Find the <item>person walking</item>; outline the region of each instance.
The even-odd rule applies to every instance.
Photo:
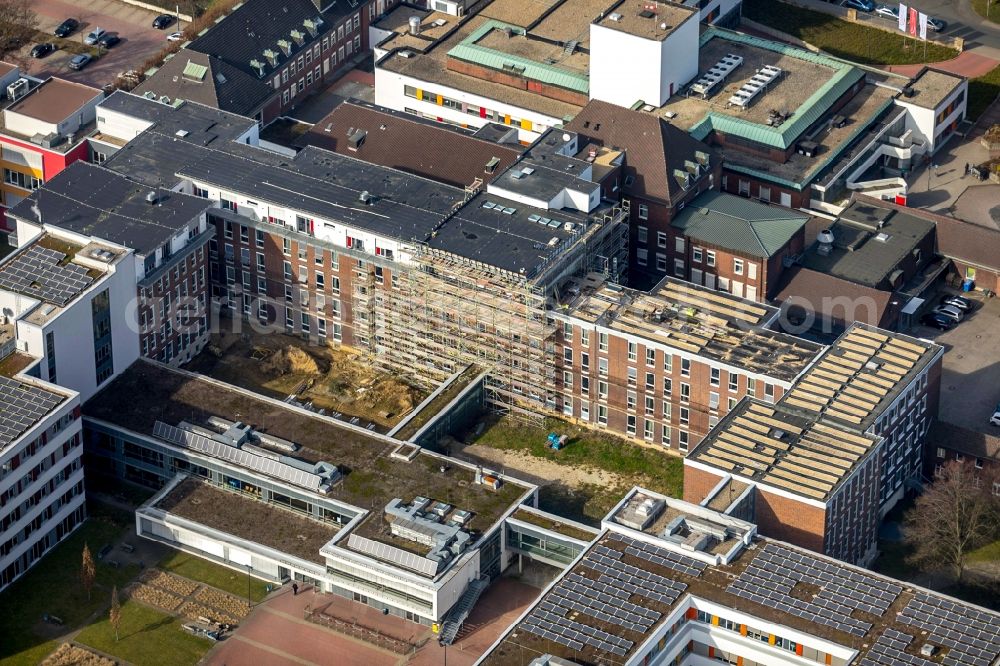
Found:
[[[297,596],[298,591],[298,587],[297,583],[293,583],[292,587],[293,591],[293,596]]]

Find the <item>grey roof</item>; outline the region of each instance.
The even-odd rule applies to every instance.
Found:
[[[141,254],[148,254],[179,232],[190,226],[193,220],[213,204],[205,199],[163,189],[154,190],[110,170],[84,162],[75,162],[42,187],[10,209],[9,215],[37,224],[39,211],[43,223],[85,235],[95,237],[130,248]],[[157,194],[155,206],[145,199],[152,190]]]
[[[829,255],[823,256],[814,251],[807,251],[802,258],[802,264],[808,268],[864,285],[885,289],[891,289],[891,275],[935,228],[933,222],[892,208],[861,201],[855,201],[841,213],[840,218],[830,226],[834,239],[834,247]]]
[[[682,210],[671,223],[674,228],[682,230],[685,235],[711,245],[755,257],[768,258],[776,254],[804,227],[810,216],[800,212],[739,197],[731,194],[710,191],[701,195]]]
[[[119,112],[154,124],[150,131],[171,136],[187,143],[194,143],[200,145],[209,145],[218,140],[235,140],[253,127],[256,123],[253,119],[195,102],[188,101],[182,104],[166,104],[135,94],[117,91],[100,103],[99,108]],[[186,133],[182,138],[176,135],[179,130]]]
[[[573,211],[545,211],[489,195],[481,194],[474,198],[443,226],[427,244],[431,249],[440,250],[481,262],[530,279],[536,275],[543,263],[563,249],[563,244],[581,230],[587,218]],[[574,231],[568,231],[563,227],[567,223],[574,224]]]
[[[390,169],[312,147],[306,147],[295,158],[276,166],[213,150],[181,168],[179,173],[183,176],[228,190],[254,196],[258,200],[310,213],[326,220],[337,221],[378,234],[406,240],[424,240],[455,206],[463,201],[465,191]],[[367,206],[359,200],[365,190],[375,199]]]
[[[188,45],[187,49],[214,56],[254,78],[261,78],[250,62],[256,60],[265,64],[265,76],[284,67],[287,61],[297,57],[331,29],[335,29],[337,20],[354,13],[359,5],[358,0],[338,0],[329,4],[322,14],[323,22],[319,25],[315,37],[307,30],[304,23],[320,17],[320,12],[311,0],[249,0]],[[277,64],[271,67],[263,53],[269,49],[278,54]],[[279,40],[285,40],[290,48],[287,56],[278,45]],[[292,29],[302,34],[302,43],[298,44],[291,36]]]
[[[181,99],[195,102],[238,114],[252,116],[273,96],[280,93],[256,76],[251,75],[216,57],[185,48],[164,63],[158,70],[135,89],[136,94],[152,93],[158,96],[166,96],[172,100]],[[203,67],[198,76],[193,76],[186,72],[191,64],[197,69]]]

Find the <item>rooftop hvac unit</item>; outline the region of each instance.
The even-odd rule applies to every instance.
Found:
[[[421,22],[419,16],[411,16],[408,20],[409,33],[412,35],[420,35],[420,24]]]
[[[28,93],[30,89],[30,81],[27,79],[22,77],[15,82],[7,86],[7,98],[13,103]]]

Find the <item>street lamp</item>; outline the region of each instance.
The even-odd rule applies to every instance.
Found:
[[[252,609],[251,594],[251,575],[252,565],[248,563],[247,568],[247,583],[248,581],[247,593],[248,609]]]

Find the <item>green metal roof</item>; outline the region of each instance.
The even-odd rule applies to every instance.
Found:
[[[785,209],[730,194],[711,191],[703,194],[685,207],[670,225],[684,231],[684,235],[711,245],[766,259],[777,253],[808,221],[808,215]]]
[[[772,127],[748,121],[725,114],[710,112],[689,130],[695,139],[704,140],[713,130],[784,150],[790,147],[799,136],[825,113],[836,100],[865,75],[864,71],[848,63],[820,54],[749,35],[710,28],[701,35],[700,46],[715,38],[741,43],[832,68],[836,73],[828,80],[798,108],[794,110],[791,117],[779,127]]]
[[[524,28],[494,20],[490,20],[484,23],[448,52],[448,56],[501,71],[510,71],[511,66],[518,68],[517,73],[523,77],[589,95],[589,79],[587,75],[566,70],[553,65],[542,63],[520,56],[477,45],[478,41],[493,30],[509,30],[514,34],[525,36],[526,32]]]

